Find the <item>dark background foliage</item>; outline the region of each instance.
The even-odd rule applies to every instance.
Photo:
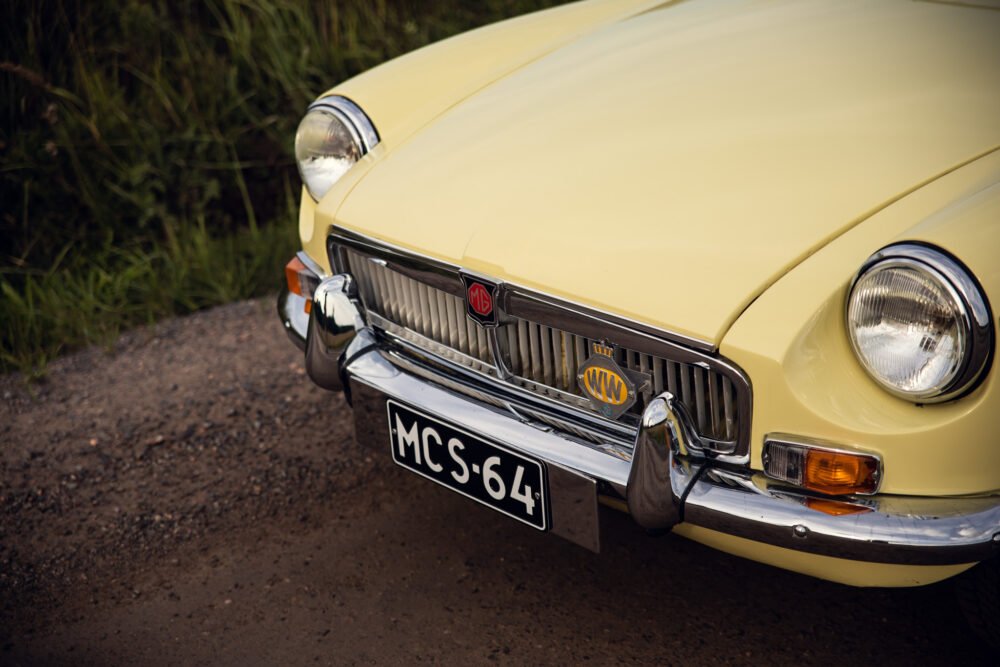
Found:
[[[69,347],[110,340],[124,327],[276,289],[281,267],[296,245],[295,220],[299,186],[290,143],[304,107],[321,91],[384,60],[472,27],[557,3],[553,0],[414,1],[386,0],[5,0],[0,11],[0,369],[38,373],[50,357]]]

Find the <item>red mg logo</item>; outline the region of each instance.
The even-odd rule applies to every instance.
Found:
[[[483,327],[495,327],[498,323],[498,314],[496,304],[499,294],[499,286],[495,283],[465,274],[461,274],[466,288],[466,313],[468,317]]]
[[[471,309],[481,316],[487,317],[492,313],[493,307],[493,300],[489,290],[480,283],[472,283],[468,290],[468,303]]]

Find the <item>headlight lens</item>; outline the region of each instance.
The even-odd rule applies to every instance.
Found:
[[[311,105],[299,125],[295,139],[295,150],[296,160],[301,178],[312,197],[318,200],[366,153],[378,143],[378,135],[365,114],[355,105],[344,97],[330,96],[321,99]]]
[[[855,352],[867,372],[889,392],[919,402],[945,401],[966,390],[979,378],[987,363],[992,345],[992,330],[988,308],[980,290],[967,271],[954,260],[937,249],[911,244],[888,247],[868,260],[852,286],[847,309],[848,330]]]

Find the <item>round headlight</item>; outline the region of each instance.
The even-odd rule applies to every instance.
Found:
[[[992,330],[989,310],[981,291],[971,275],[956,261],[939,250],[915,244],[901,244],[887,248],[869,258],[855,279],[847,304],[847,322],[850,338],[857,357],[874,380],[895,395],[922,403],[943,401],[956,396],[970,388],[980,378],[988,363],[992,346]]]
[[[312,197],[318,201],[360,158],[378,143],[378,135],[366,115],[351,100],[338,96],[327,96],[313,103],[300,123],[295,138],[295,156],[301,178]]]

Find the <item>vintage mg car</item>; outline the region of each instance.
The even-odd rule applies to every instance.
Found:
[[[307,109],[294,142],[304,189],[299,229],[303,249],[289,264],[278,311],[315,384],[344,393],[355,409],[358,436],[401,466],[540,531],[549,531],[596,551],[599,547],[599,505],[620,509],[651,532],[670,531],[739,556],[856,586],[919,586],[958,575],[960,598],[975,627],[996,644],[1000,638],[1000,381],[997,370],[997,308],[1000,298],[1000,13],[990,2],[703,1],[596,0],[571,4],[473,31],[389,62],[328,91]]]

